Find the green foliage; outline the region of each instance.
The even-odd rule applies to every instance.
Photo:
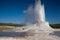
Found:
[[[60,28],[60,24],[51,24],[49,25],[53,28]]]
[[[0,26],[9,26],[20,27],[25,25],[23,24],[19,24],[7,23],[0,23]],[[53,28],[60,28],[60,24],[51,24],[49,25]]]
[[[25,26],[23,24],[19,24],[7,23],[0,23],[0,27],[1,25],[4,26],[13,26],[18,27]]]

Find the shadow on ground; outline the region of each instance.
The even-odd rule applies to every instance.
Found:
[[[25,32],[0,32],[0,37],[24,37],[29,35]],[[54,35],[60,37],[60,31],[53,31],[55,32],[48,34],[50,35]]]
[[[0,32],[0,37],[23,37],[27,36],[27,33],[25,32]]]
[[[55,31],[52,33],[50,33],[50,35],[54,35],[60,37],[60,31]]]

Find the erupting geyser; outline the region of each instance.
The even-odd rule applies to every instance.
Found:
[[[35,16],[37,22],[36,23],[31,25],[27,25],[25,30],[21,30],[23,31],[34,30],[36,31],[34,32],[42,31],[47,32],[45,33],[50,32],[48,33],[53,32],[53,29],[50,27],[48,22],[46,22],[45,18],[45,14],[44,5],[43,3],[42,5],[40,0],[36,0],[35,2],[35,6],[34,10]]]
[[[35,7],[35,12],[37,15],[36,14],[37,24],[39,24],[35,27],[39,27],[39,30],[41,30],[45,32],[52,32],[53,29],[49,26],[49,23],[45,21],[45,14],[44,5],[43,3],[42,5],[40,0],[36,0]]]
[[[32,24],[32,25],[26,25],[26,27],[24,27],[24,30],[21,30],[21,32],[25,32],[30,30],[34,30],[35,33],[37,33],[41,31],[45,32],[45,33],[50,33],[50,32],[53,32],[53,29],[50,27],[48,22],[46,22],[46,20],[45,20],[45,10],[44,10],[44,4],[41,4],[41,1],[40,0],[37,0],[35,1],[35,7],[34,8],[35,17],[37,22],[35,24]],[[18,31],[19,30],[20,31],[20,28],[16,28],[15,31]],[[22,29],[23,29],[23,28]]]
[[[56,38],[54,38],[48,34],[51,33],[52,33],[54,29],[53,29],[50,27],[48,22],[46,22],[45,17],[45,15],[44,4],[41,4],[41,0],[36,0],[35,3],[34,12],[35,16],[34,16],[36,20],[36,22],[37,23],[28,25],[21,27],[23,28],[18,27],[15,29],[13,29],[13,31],[18,32],[26,32],[28,34],[32,34],[34,36],[27,35],[30,36],[27,38],[31,39],[29,37],[30,37],[34,40],[47,40],[45,39],[50,40],[56,40]],[[28,10],[29,14],[31,11],[30,10],[32,7],[29,9]]]

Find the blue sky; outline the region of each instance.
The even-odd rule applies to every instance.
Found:
[[[0,22],[7,23],[17,23],[22,24],[20,23],[24,24],[26,21],[25,20],[26,14],[22,12],[28,8],[28,6],[34,4],[36,2],[33,0],[0,0]],[[43,2],[45,6],[45,7],[46,21],[48,21],[50,23],[60,23],[60,0],[43,0]]]

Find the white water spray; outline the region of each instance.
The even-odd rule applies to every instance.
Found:
[[[30,30],[36,30],[36,32],[41,30],[47,33],[49,32],[49,33],[54,31],[52,31],[53,29],[49,26],[49,23],[45,21],[45,10],[44,10],[44,4],[41,4],[41,0],[37,0],[35,1],[35,8],[34,8],[34,11],[36,15],[35,15],[35,17],[37,21],[37,23],[31,25],[28,25],[24,27],[24,30],[21,30],[22,32],[25,32]],[[20,28],[16,28],[15,30],[17,31],[17,30],[20,30]],[[16,29],[18,29],[16,30]],[[23,28],[22,29],[23,29]]]
[[[44,5],[41,5],[41,1],[40,0],[36,0],[35,7],[35,12],[37,15],[36,14],[37,21],[41,22],[39,21],[45,21],[45,16]]]
[[[54,30],[49,26],[49,23],[45,21],[45,10],[44,10],[44,4],[41,4],[41,1],[40,0],[36,0],[36,3],[35,3],[35,12],[37,15],[36,15],[36,18],[38,22],[37,22],[38,25],[37,26],[39,28],[39,30],[45,31],[44,32],[52,32]],[[38,30],[38,29],[37,30]]]

